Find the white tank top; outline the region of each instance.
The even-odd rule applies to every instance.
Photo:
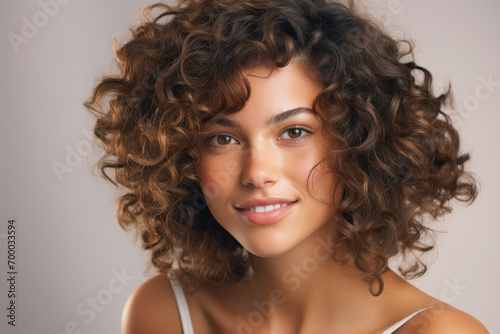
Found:
[[[182,326],[183,334],[194,334],[192,322],[189,310],[184,292],[180,283],[175,279],[170,280],[177,304],[180,316]],[[413,317],[419,313],[432,307],[427,307],[411,314],[397,323],[393,325],[388,329],[381,334],[391,334],[402,326]]]
[[[182,326],[183,334],[194,334],[191,317],[184,292],[182,287],[177,280],[171,279],[170,281],[174,294],[179,312]]]

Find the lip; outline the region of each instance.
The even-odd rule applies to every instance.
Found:
[[[281,198],[280,198],[275,197],[271,198],[253,199],[249,201],[248,201],[236,206],[237,209],[243,209],[251,207],[262,206],[278,204],[289,204],[295,202],[296,200]]]
[[[245,220],[246,220],[253,224],[258,225],[264,225],[271,224],[277,222],[285,217],[293,208],[298,201],[276,201],[273,199],[274,202],[268,201],[260,201],[256,200],[248,202],[243,205],[240,205],[241,208],[237,208],[239,214],[243,216]],[[279,203],[288,204],[287,206],[267,212],[257,212],[248,210],[244,210],[244,208],[252,207],[257,206],[262,206],[274,204],[281,204]]]

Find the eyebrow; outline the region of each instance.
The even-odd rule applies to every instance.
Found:
[[[315,111],[309,108],[302,107],[298,107],[290,110],[285,111],[272,117],[266,122],[266,126],[273,125],[279,123],[303,113],[311,113],[321,118],[321,116]],[[226,118],[222,117],[214,120],[214,124],[222,126],[241,129],[241,125],[239,123]]]

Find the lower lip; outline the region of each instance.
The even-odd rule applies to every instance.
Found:
[[[265,225],[274,223],[280,220],[294,207],[297,202],[295,202],[283,207],[267,212],[261,212],[261,213],[248,210],[238,209],[239,213],[245,217],[249,222],[258,225]]]

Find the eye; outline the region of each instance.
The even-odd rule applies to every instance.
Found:
[[[289,128],[284,131],[282,137],[284,139],[292,140],[297,139],[304,137],[304,134],[311,134],[312,132],[300,127],[295,126],[290,128]]]
[[[222,134],[218,134],[220,135],[215,135],[209,138],[208,137],[208,142],[213,145],[216,146],[225,146],[236,142],[236,140],[230,136],[228,135]]]

